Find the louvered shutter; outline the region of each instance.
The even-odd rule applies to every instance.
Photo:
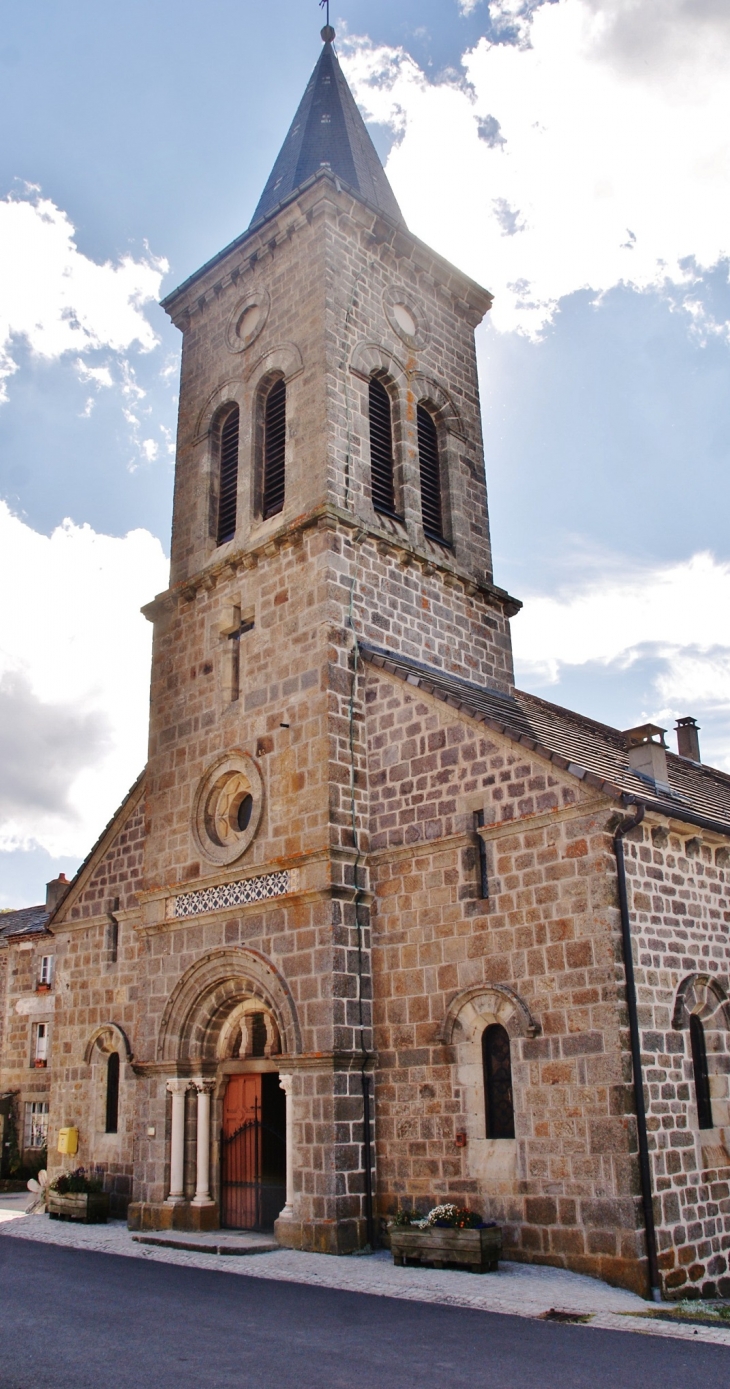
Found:
[[[284,381],[280,379],[271,387],[266,398],[264,417],[264,466],[263,489],[263,515],[265,519],[283,511],[285,493],[286,411],[286,386]]]
[[[238,469],[239,435],[239,410],[236,406],[229,413],[224,420],[220,436],[219,463],[219,493],[217,539],[219,545],[234,538],[236,527]]]
[[[422,515],[423,525],[426,535],[437,540],[443,540],[443,528],[440,463],[437,429],[431,414],[419,404],[417,408],[417,417]]]
[[[385,388],[377,378],[371,378],[369,385],[369,414],[372,500],[375,511],[396,517],[394,487],[394,467],[392,433],[391,406],[390,398]]]

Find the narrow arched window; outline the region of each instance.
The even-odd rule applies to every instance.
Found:
[[[372,500],[375,511],[396,517],[395,502],[394,467],[391,402],[387,391],[381,381],[372,376],[369,385],[369,415]]]
[[[515,1138],[509,1034],[503,1026],[495,1023],[488,1026],[482,1036],[482,1048],[486,1119],[486,1137],[491,1138]]]
[[[235,405],[225,416],[221,424],[218,451],[219,458],[218,493],[217,543],[219,546],[233,538],[236,530],[237,506],[239,440],[239,409]]]
[[[436,426],[432,415],[420,404],[417,408],[417,423],[420,475],[422,520],[425,534],[429,537],[440,541],[444,540],[443,527],[441,472],[439,446]]]
[[[283,511],[285,495],[286,395],[286,385],[283,379],[279,379],[271,387],[265,399],[264,413],[262,513],[264,520]]]
[[[701,1020],[696,1014],[690,1014],[690,1036],[699,1129],[713,1129],[713,1123],[708,1070],[704,1030]]]
[[[119,1088],[120,1067],[119,1056],[116,1051],[109,1055],[107,1065],[106,1104],[106,1133],[117,1133],[118,1129]]]

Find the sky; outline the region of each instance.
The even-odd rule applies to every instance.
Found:
[[[331,0],[338,53],[412,231],[495,293],[493,310],[477,333],[495,578],[525,603],[512,625],[518,685],[620,728],[651,720],[671,731],[678,715],[698,718],[703,759],[730,772],[730,281],[730,7],[722,0]],[[145,761],[151,630],[138,609],[167,584],[180,340],[157,301],[246,228],[319,52],[322,15],[315,0],[206,0],[38,0],[24,6],[0,0],[0,421],[0,908],[41,902],[47,879],[75,871]]]

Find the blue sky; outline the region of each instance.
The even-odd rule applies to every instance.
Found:
[[[412,229],[495,292],[495,309],[478,337],[496,580],[526,601],[513,626],[520,684],[622,728],[651,717],[671,728],[677,714],[698,716],[705,758],[730,771],[729,353],[727,75],[730,11],[717,0],[345,0],[331,5],[340,56]],[[319,51],[320,10],[314,0],[279,0],[278,4],[45,0],[23,7],[1,0],[0,115],[6,136],[0,156],[0,368],[5,393],[0,422],[0,907],[40,900],[46,878],[74,870],[144,761],[149,635],[138,606],[164,586],[170,519],[179,337],[155,302],[246,227]]]

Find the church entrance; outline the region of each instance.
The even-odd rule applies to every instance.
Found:
[[[221,1222],[225,1227],[237,1229],[270,1230],[286,1201],[286,1097],[279,1085],[279,1073],[230,1075],[224,1098],[221,1143]]]

